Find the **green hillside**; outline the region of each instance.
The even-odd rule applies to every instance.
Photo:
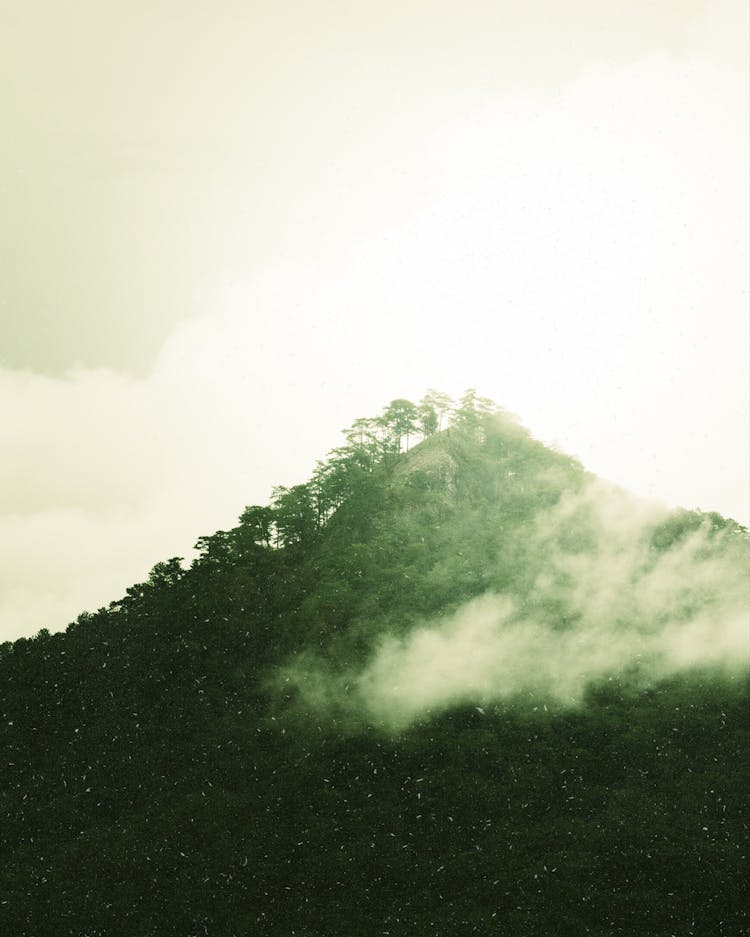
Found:
[[[396,399],[375,419],[357,421],[306,484],[275,490],[270,505],[249,505],[234,529],[201,538],[191,566],[173,557],[106,609],[83,614],[65,630],[0,646],[0,933],[23,937],[182,937],[250,935],[451,937],[455,935],[696,935],[736,937],[750,931],[746,888],[750,776],[748,765],[748,533],[731,520],[695,511],[665,511],[600,482],[567,455],[546,448],[491,403],[470,392],[457,404],[432,391],[419,405]]]

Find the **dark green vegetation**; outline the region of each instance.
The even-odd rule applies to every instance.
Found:
[[[561,593],[559,602],[539,598],[538,581],[550,560],[530,531],[566,496],[582,492],[591,480],[576,462],[535,442],[521,428],[470,392],[447,422],[450,400],[434,394],[418,406],[395,400],[378,420],[361,420],[308,484],[275,491],[272,505],[246,508],[236,529],[200,539],[201,554],[187,570],[171,559],[107,609],[81,616],[65,633],[20,640],[0,648],[0,933],[22,937],[298,935],[308,937],[465,935],[739,935],[747,933],[748,682],[741,672],[679,667],[646,685],[625,672],[591,682],[581,706],[567,707],[531,692],[440,708],[391,733],[368,712],[354,713],[336,699],[310,710],[301,689],[284,678],[288,671],[329,673],[333,696],[337,678],[365,667],[383,630],[405,635],[414,624],[448,614],[488,591],[508,595],[552,629],[572,628],[581,611]],[[649,526],[646,566],[702,535],[700,550],[724,564],[747,560],[747,534],[717,515],[677,512]],[[556,546],[566,556],[595,558],[598,542],[579,510],[553,532]],[[684,620],[711,599],[705,580],[685,583]]]

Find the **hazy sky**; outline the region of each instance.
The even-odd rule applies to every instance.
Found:
[[[748,523],[749,378],[748,293],[748,7],[744,0],[579,0],[536,2],[217,2],[0,0],[0,633],[0,639],[61,626],[83,609],[106,604],[162,558],[186,554],[198,536],[232,524],[246,503],[267,501],[272,484],[302,481],[352,418],[375,413],[393,396],[420,396],[429,385],[457,394],[470,385],[516,413],[537,437],[558,443],[594,470],[647,497],[720,511]]]

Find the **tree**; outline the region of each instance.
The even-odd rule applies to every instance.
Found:
[[[410,400],[399,398],[390,402],[384,410],[381,418],[382,424],[390,435],[394,452],[401,453],[401,441],[405,436],[406,442],[406,448],[408,452],[410,435],[417,431],[417,408]]]
[[[310,483],[311,492],[314,504],[317,526],[322,526],[340,505],[345,498],[348,490],[348,475],[347,460],[340,457],[331,459],[326,462],[318,462]]]
[[[149,574],[148,580],[148,584],[156,587],[164,585],[173,585],[185,576],[185,571],[182,566],[182,557],[173,557],[166,561],[156,563]]]
[[[302,542],[308,539],[317,527],[316,516],[311,489],[308,484],[302,484],[287,488],[281,485],[273,489],[273,510],[278,540],[285,545]]]
[[[240,517],[240,528],[250,534],[254,542],[266,546],[270,546],[274,515],[273,509],[269,506],[252,505],[245,508]]]
[[[367,464],[371,466],[372,462],[376,459],[380,448],[379,439],[379,425],[378,420],[369,418],[361,418],[354,421],[351,427],[344,431],[349,450],[365,456]],[[342,454],[345,449],[336,449],[333,454]]]
[[[433,389],[429,389],[420,404],[432,407],[436,413],[437,417],[437,433],[442,430],[443,421],[447,413],[451,411],[454,402],[450,396],[445,393]]]
[[[203,564],[207,563],[215,565],[220,565],[229,561],[233,551],[233,538],[231,532],[220,530],[214,534],[199,537],[193,548],[200,551],[199,563]]]
[[[459,406],[454,410],[454,418],[457,426],[466,430],[480,430],[482,418],[496,412],[497,408],[493,401],[488,398],[478,396],[475,389],[471,388],[464,393],[459,402]]]
[[[426,397],[421,400],[417,410],[417,416],[420,430],[424,438],[426,438],[434,434],[438,428],[438,416],[434,404]]]

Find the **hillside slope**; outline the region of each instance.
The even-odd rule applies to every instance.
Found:
[[[744,892],[748,824],[747,531],[716,515],[664,511],[597,481],[571,458],[543,447],[507,417],[464,404],[462,417],[441,433],[427,420],[426,438],[412,449],[363,428],[302,487],[276,490],[272,507],[248,507],[236,529],[200,539],[201,554],[188,569],[170,559],[106,610],[83,615],[64,632],[3,645],[0,654],[0,931],[20,937],[119,935],[445,935],[739,935],[749,929]]]

